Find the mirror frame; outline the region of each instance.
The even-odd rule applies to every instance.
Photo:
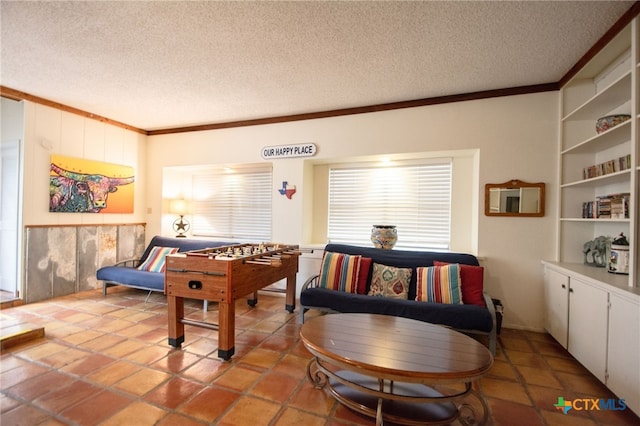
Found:
[[[545,215],[545,182],[529,183],[516,179],[515,179],[499,184],[485,184],[485,215],[488,216],[517,217],[541,217]],[[502,212],[498,213],[490,211],[490,190],[494,188],[508,189],[529,188],[539,188],[540,192],[540,211],[535,213],[522,213]]]

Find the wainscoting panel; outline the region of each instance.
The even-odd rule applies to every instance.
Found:
[[[96,280],[96,272],[100,267],[113,264],[119,261],[137,257],[143,253],[145,246],[145,224],[128,224],[126,225],[57,226],[48,227],[44,226],[27,227],[25,231],[25,303],[31,303],[100,287],[101,283]]]

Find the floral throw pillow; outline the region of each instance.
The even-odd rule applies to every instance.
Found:
[[[400,268],[374,263],[373,268],[370,290],[368,294],[370,296],[385,297],[401,299],[408,299],[408,292],[412,271],[410,268]]]

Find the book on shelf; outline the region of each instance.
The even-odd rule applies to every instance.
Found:
[[[589,179],[629,169],[631,168],[631,154],[619,157],[617,160],[611,160],[601,163],[583,168],[583,179]]]
[[[602,196],[598,196],[595,200],[582,203],[582,218],[615,219],[622,219],[629,218],[629,203],[630,193],[618,193]]]

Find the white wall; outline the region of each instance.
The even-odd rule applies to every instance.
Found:
[[[297,186],[297,193],[291,200],[278,195],[274,188],[274,211],[273,240],[302,245],[313,242],[313,196],[310,182],[313,162],[349,157],[462,150],[479,150],[479,170],[470,175],[479,177],[473,199],[475,218],[470,230],[477,229],[477,242],[469,244],[483,260],[487,291],[505,305],[504,326],[543,330],[543,278],[540,260],[554,257],[555,223],[551,213],[542,218],[508,218],[483,216],[484,183],[499,183],[514,179],[547,183],[547,199],[546,212],[555,212],[557,178],[556,174],[558,98],[557,91],[465,102],[287,123],[148,137],[147,161],[148,167],[146,199],[148,236],[167,232],[166,200],[176,188],[162,187],[164,167],[215,164],[261,163],[261,147],[274,145],[315,143],[319,151],[313,159],[289,159],[273,160],[273,178],[276,185],[285,180]]]
[[[24,180],[23,225],[67,225],[141,223],[146,220],[145,200],[146,178],[146,136],[108,124],[31,102],[25,102],[25,156],[24,160],[25,172]],[[136,176],[133,214],[71,213],[49,213],[49,172],[51,154],[105,162],[133,167]]]

